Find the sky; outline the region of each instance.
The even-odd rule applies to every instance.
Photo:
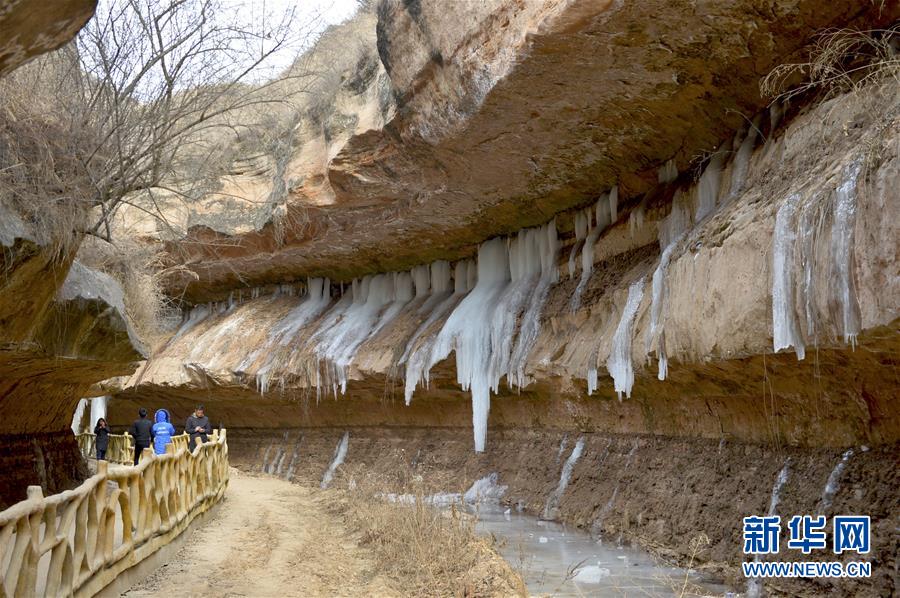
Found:
[[[328,26],[342,22],[354,15],[358,7],[357,0],[224,0],[233,4],[246,14],[249,24],[266,16],[277,18],[284,15],[290,11],[295,10],[295,18],[298,23],[310,26],[310,35],[305,36],[304,46],[296,46],[287,51],[274,55],[267,66],[272,72],[280,72],[291,64],[297,53],[308,48]]]
[[[244,83],[257,83],[274,78],[290,66],[299,54],[311,47],[329,26],[343,22],[353,16],[358,8],[358,0],[209,0],[223,9],[213,12],[212,19],[219,27],[260,33],[274,29],[285,23],[292,12],[291,26],[283,29],[289,34],[289,43],[270,56],[248,76],[243,78]],[[161,14],[169,0],[100,0],[94,22],[105,23],[122,23],[112,29],[129,30],[119,15],[134,17],[140,13],[125,8],[129,6],[141,6],[140,12],[146,14]],[[226,79],[229,73],[239,72],[252,65],[270,39],[278,38],[276,33],[271,38],[255,37],[234,42],[227,69],[220,71]],[[130,45],[119,65],[119,72],[124,79],[139,72],[153,51],[146,40]],[[192,28],[192,10],[206,2],[202,0],[188,0],[183,9],[179,9],[177,20],[166,21],[173,24],[167,31],[170,37],[176,35],[173,31]],[[138,95],[147,94],[162,78],[152,69],[143,76],[141,84],[137,86]],[[194,72],[206,72],[204,61],[215,54],[197,54],[187,63]],[[117,39],[113,34],[102,34],[103,39],[113,40]],[[86,62],[92,62],[92,52],[85,52]],[[177,53],[170,57],[171,63],[179,57]]]

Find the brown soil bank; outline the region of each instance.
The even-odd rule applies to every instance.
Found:
[[[775,511],[784,518],[797,514],[859,514],[872,516],[872,578],[865,580],[819,580],[800,582],[766,582],[766,588],[773,594],[816,596],[889,596],[897,594],[898,540],[897,522],[900,515],[900,445],[872,448],[857,446],[835,476],[835,468],[842,460],[843,450],[781,447],[722,440],[528,430],[492,430],[486,454],[472,452],[470,431],[464,429],[408,428],[229,430],[231,463],[244,470],[263,471],[300,483],[318,484],[333,458],[338,441],[349,430],[349,449],[333,485],[339,487],[376,481],[386,491],[405,489],[410,479],[420,475],[429,490],[464,491],[476,479],[497,471],[501,483],[510,486],[503,500],[541,515],[558,483],[562,467],[580,438],[584,449],[574,467],[569,485],[550,514],[609,538],[635,542],[669,560],[684,561],[691,539],[705,533],[712,542],[701,556],[703,567],[721,576],[740,592],[747,582],[740,576],[742,516],[766,514],[777,475],[786,466],[788,476]],[[806,558],[800,552],[781,550],[779,560],[835,559],[830,552]],[[833,495],[824,492],[830,478],[835,482]]]

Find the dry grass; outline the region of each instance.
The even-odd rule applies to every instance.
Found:
[[[415,596],[527,596],[523,580],[496,551],[492,540],[475,534],[475,518],[452,508],[443,511],[425,504],[424,486],[413,481],[405,492],[416,497],[415,504],[391,503],[377,497],[377,492],[385,487],[369,476],[363,481],[350,484],[351,489],[334,505],[361,536],[361,544],[371,549],[379,563],[379,568],[394,582],[402,593]],[[348,471],[344,469],[343,478],[349,478]]]
[[[870,83],[891,78],[900,83],[900,25],[886,29],[873,30],[829,29],[818,36],[810,52],[810,59],[805,62],[781,65],[772,70],[760,83],[760,90],[763,96],[779,99],[786,99],[809,92],[821,92],[827,97],[857,90]]]

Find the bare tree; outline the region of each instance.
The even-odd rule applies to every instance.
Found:
[[[123,203],[142,191],[152,200],[137,207],[163,218],[152,194],[162,189],[187,198],[198,197],[216,184],[228,146],[217,131],[231,131],[253,125],[236,117],[254,107],[289,102],[291,96],[302,92],[304,84],[285,86],[283,77],[254,80],[277,53],[302,50],[304,39],[313,33],[316,15],[306,15],[303,24],[293,12],[250,19],[230,0],[117,0],[101,7],[94,19],[81,32],[74,47],[68,49],[68,64],[57,81],[54,114],[63,115],[78,138],[89,140],[78,154],[90,179],[91,202],[98,214],[83,232],[110,241],[110,218]],[[292,79],[312,77],[301,69],[290,69]]]

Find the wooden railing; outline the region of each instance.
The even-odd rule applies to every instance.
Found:
[[[106,455],[106,460],[112,463],[129,464],[133,464],[133,454],[134,446],[133,437],[127,432],[120,435],[110,434]],[[76,434],[76,439],[82,455],[86,458],[92,459],[96,457],[96,435],[91,433]]]
[[[139,466],[110,465],[105,461],[98,461],[98,473],[74,489],[44,498],[40,486],[29,486],[27,499],[0,513],[0,597],[57,596],[92,596],[108,585],[120,574],[154,553],[182,533],[193,519],[210,509],[223,497],[228,483],[228,451],[225,429],[212,433],[209,441],[188,450],[188,435],[175,437],[164,455],[154,455],[152,449],[144,450]]]

